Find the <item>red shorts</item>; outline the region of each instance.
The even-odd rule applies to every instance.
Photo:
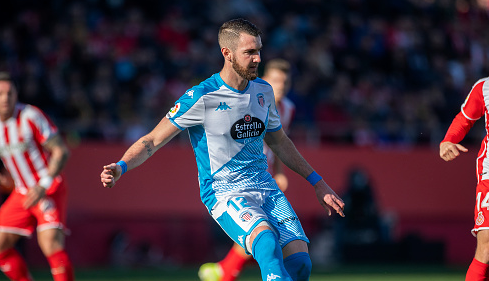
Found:
[[[24,209],[23,204],[26,196],[15,190],[12,192],[4,203],[0,208],[0,231],[3,232],[13,233],[24,236],[30,236],[33,232],[37,224],[37,231],[55,228],[62,229],[66,232],[66,187],[62,182],[59,187],[52,193],[46,196],[36,205],[28,209]]]

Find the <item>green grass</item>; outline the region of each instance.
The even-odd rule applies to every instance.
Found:
[[[324,270],[316,268],[311,276],[310,281],[402,281],[454,281],[464,280],[465,276],[465,268],[451,268],[442,266],[402,265],[375,265],[371,266],[367,265],[359,266],[346,266],[339,268]],[[154,269],[133,269],[129,270],[123,269],[76,269],[76,281],[154,281],[158,280],[179,281],[198,281],[196,266],[195,268],[176,268]],[[258,267],[248,267],[243,273],[239,281],[260,281],[259,272]],[[47,270],[37,270],[32,273],[36,281],[53,281]]]

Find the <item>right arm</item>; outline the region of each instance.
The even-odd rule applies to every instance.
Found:
[[[485,114],[485,103],[483,95],[483,87],[485,80],[481,80],[477,83],[476,83],[470,92],[461,108],[461,112],[457,114],[457,115],[452,122],[444,138],[440,144],[439,156],[446,161],[451,161],[460,155],[460,151],[467,153],[468,149],[458,143],[467,135],[467,134],[477,120]]]
[[[458,143],[465,137],[468,132],[475,122],[475,120],[469,120],[460,112],[454,119],[448,130],[446,135],[444,139],[440,144],[440,149],[439,153],[441,158],[446,161],[450,161],[454,159],[460,155],[460,151],[465,152],[469,150]]]
[[[140,138],[140,139],[130,146],[121,159],[123,161],[127,164],[127,169],[128,171],[142,164],[160,148],[162,147],[178,134],[182,131],[175,126],[165,117],[164,117],[156,127],[148,134]],[[121,166],[120,166],[115,163],[110,163],[112,164],[105,165],[101,174],[101,181],[104,187],[112,188],[121,176],[122,170]]]

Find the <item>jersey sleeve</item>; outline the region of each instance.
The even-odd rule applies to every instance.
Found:
[[[166,119],[167,118],[177,127],[182,130],[194,126],[203,124],[205,114],[205,107],[202,95],[198,95],[191,89],[185,93],[182,97],[177,100],[174,105],[166,115]]]
[[[272,95],[271,99],[272,99],[269,110],[269,117],[267,129],[268,132],[274,132],[280,130],[282,127],[279,114],[276,106],[274,96]]]
[[[34,106],[30,106],[30,107],[26,115],[28,123],[31,127],[33,131],[34,137],[38,142],[42,144],[54,136],[58,133],[58,129],[52,121],[50,120],[48,116],[43,113],[40,109]]]
[[[483,116],[485,111],[485,104],[483,94],[483,89],[485,81],[480,82],[476,83],[468,95],[461,107],[461,112],[467,119],[472,120],[477,120]]]
[[[485,111],[485,104],[483,94],[483,89],[484,81],[476,83],[468,95],[461,107],[461,111],[453,120],[442,142],[448,141],[454,143],[459,143],[465,137],[476,121],[484,115]]]

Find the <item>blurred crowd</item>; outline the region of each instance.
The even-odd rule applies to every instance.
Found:
[[[226,20],[237,17],[247,18],[263,30],[262,62],[278,57],[288,59],[293,66],[293,84],[289,97],[297,106],[296,117],[290,129],[291,139],[313,143],[342,143],[363,146],[388,146],[437,145],[465,98],[473,83],[489,74],[489,27],[488,1],[478,0],[219,0],[212,1],[196,0],[96,0],[74,1],[50,0],[25,0],[3,2],[0,11],[0,68],[11,71],[20,89],[20,101],[40,106],[53,118],[70,141],[97,140],[131,143],[155,126],[184,91],[221,69],[223,59],[217,43],[218,28]],[[480,143],[482,130],[472,130],[466,141]]]

